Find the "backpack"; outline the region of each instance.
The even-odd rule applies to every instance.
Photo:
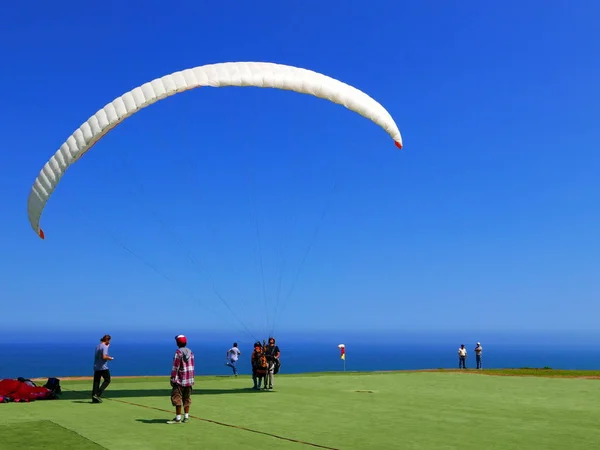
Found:
[[[268,364],[272,367],[274,375],[278,373],[280,369],[281,365],[281,363],[279,359],[274,356],[273,351],[274,353],[274,348],[267,348],[266,352],[267,356],[267,358],[270,364]]]
[[[254,363],[257,374],[264,375],[266,374],[268,369],[268,365],[267,358],[264,352],[260,351],[262,352],[255,353],[254,358]]]
[[[46,388],[50,390],[54,395],[58,395],[62,392],[59,379],[54,377],[50,377],[52,378],[48,378],[48,380],[44,386]]]
[[[279,372],[281,365],[280,360],[276,358],[274,358],[274,369],[273,374],[277,374]]]

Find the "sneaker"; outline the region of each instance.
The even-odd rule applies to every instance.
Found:
[[[184,423],[188,423],[190,419],[188,418],[186,418],[184,417],[181,422]]]
[[[102,399],[96,395],[93,395],[92,398],[92,403],[102,403]]]
[[[168,423],[166,424],[178,424],[182,422],[180,418],[179,420],[175,418],[166,422]]]

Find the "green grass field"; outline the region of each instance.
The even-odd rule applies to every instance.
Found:
[[[250,377],[197,377],[190,423],[173,425],[165,424],[174,414],[169,399],[170,388],[167,378],[114,378],[105,395],[104,404],[91,404],[90,397],[91,380],[62,380],[64,392],[60,400],[0,404],[0,449],[135,449],[200,448],[204,449],[259,448],[295,449],[308,448],[355,449],[595,449],[600,441],[600,382],[576,377],[599,377],[600,373],[517,369],[511,370],[485,370],[487,374],[516,376],[486,376],[469,371],[464,373],[448,370],[412,372],[346,373],[278,375],[274,392],[259,392],[249,389]]]

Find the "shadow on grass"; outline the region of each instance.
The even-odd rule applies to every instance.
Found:
[[[167,424],[167,419],[136,419],[136,421],[147,424]]]
[[[111,390],[109,385],[102,398],[109,400],[112,398],[137,398],[160,397],[170,397],[171,393],[171,389],[141,389],[137,390],[133,389],[119,389]],[[262,392],[251,388],[214,389],[198,388],[193,390],[193,396],[211,395],[234,394],[255,393]],[[82,390],[80,391],[64,391],[59,398],[62,400],[72,400],[76,403],[87,403],[89,402],[80,400],[88,397],[91,404],[91,390]]]

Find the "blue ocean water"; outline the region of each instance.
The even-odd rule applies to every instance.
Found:
[[[357,338],[346,342],[346,371],[373,371],[454,368],[458,366],[457,351],[460,344],[438,338],[422,342],[418,338],[399,340],[390,338],[376,339]],[[98,340],[91,339],[87,342],[63,342],[52,340],[41,342],[0,342],[0,378],[90,376],[93,370],[93,352]],[[574,345],[570,341],[516,340],[495,339],[491,342],[482,341],[484,349],[484,367],[491,368],[516,367],[551,367],[555,369],[571,369],[600,370],[600,347],[591,342]],[[172,339],[140,340],[135,342],[118,340],[114,336],[110,351],[115,360],[110,362],[112,376],[153,375],[168,375],[175,349]],[[291,339],[277,340],[281,350],[282,373],[297,373],[321,371],[341,371],[344,367],[337,345],[338,340]],[[198,339],[189,343],[196,356],[196,371],[198,375],[231,375],[231,369],[225,365],[225,353],[232,343],[228,340],[215,340]],[[242,354],[239,364],[240,373],[249,374],[252,342],[243,342],[239,344]],[[466,342],[469,353],[467,367],[475,367],[474,344]]]

